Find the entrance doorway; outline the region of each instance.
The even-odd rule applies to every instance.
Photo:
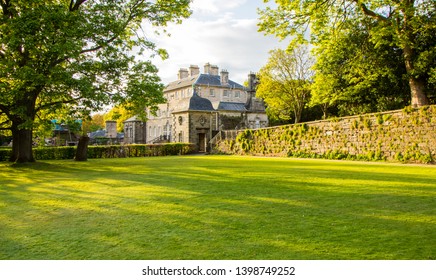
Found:
[[[204,133],[199,133],[198,136],[198,142],[199,152],[206,152],[206,134]]]

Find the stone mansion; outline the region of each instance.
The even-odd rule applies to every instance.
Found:
[[[260,128],[268,126],[268,120],[263,101],[256,98],[255,92],[256,74],[248,74],[248,88],[229,79],[229,73],[226,69],[219,72],[219,67],[206,63],[204,67],[204,72],[200,73],[199,67],[193,64],[187,69],[179,69],[177,80],[168,84],[163,92],[167,102],[159,105],[155,116],[148,111],[148,119],[145,123],[135,117],[129,119],[124,122],[124,143],[147,143],[182,142],[195,144],[198,152],[208,151],[208,143],[219,131],[249,128]]]

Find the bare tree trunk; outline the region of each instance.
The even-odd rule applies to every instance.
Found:
[[[411,77],[409,78],[409,82],[411,93],[411,103],[412,107],[418,107],[422,106],[429,105],[429,100],[425,92],[426,90],[425,88],[425,84],[422,80],[414,78],[415,77]]]
[[[78,144],[75,157],[75,161],[87,161],[87,152],[89,140],[89,137],[87,136],[81,136]]]
[[[412,107],[418,107],[422,106],[429,105],[429,100],[426,94],[426,86],[425,82],[422,78],[418,78],[413,75],[415,69],[413,60],[415,56],[415,52],[411,45],[411,42],[406,42],[403,48],[403,54],[405,62],[406,71],[409,76],[409,84],[411,92],[411,103]],[[413,37],[410,34],[409,38]]]
[[[10,159],[11,162],[23,163],[28,162],[35,162],[32,149],[33,143],[33,134],[32,129],[18,129],[16,125],[12,130],[13,139],[12,152]]]

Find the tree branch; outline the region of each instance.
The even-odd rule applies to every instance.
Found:
[[[135,18],[134,9],[137,6],[144,1],[141,0],[136,3],[130,11],[130,12],[122,28],[123,30],[126,29],[130,22]],[[88,53],[89,52],[93,52],[101,49],[105,46],[101,44],[99,45],[89,49],[85,49],[80,52],[80,54]],[[120,35],[119,33],[117,34],[111,38],[104,42],[104,44],[109,44],[116,40],[119,36]]]
[[[74,11],[78,10],[81,5],[88,0],[79,0],[76,2],[73,0],[70,1],[69,9],[70,11]]]
[[[9,122],[11,121],[7,120],[1,123],[0,124],[0,130],[10,130],[11,128],[10,126],[6,127],[2,127],[5,125],[11,123]]]
[[[7,107],[7,106],[0,104],[0,113],[2,112],[4,114],[9,117],[10,117],[10,108]]]
[[[64,104],[68,104],[73,103],[81,99],[83,97],[79,97],[68,100],[60,101],[59,101],[47,103],[43,104],[37,108],[36,109],[37,112],[41,111],[41,110],[50,108],[57,105]]]
[[[93,52],[101,49],[105,46],[101,45],[99,45],[89,49],[85,49],[80,52],[80,54],[88,53],[89,52]],[[103,43],[108,44],[109,44],[115,40],[120,36],[118,35],[116,35]]]
[[[368,8],[365,4],[360,1],[362,0],[353,0],[360,8],[363,13],[368,16],[376,19],[383,22],[388,22],[389,20],[388,18],[377,13],[369,9]]]
[[[3,15],[11,17],[12,15],[12,14],[9,9],[10,7],[10,0],[0,0],[0,4],[2,8],[3,12]]]

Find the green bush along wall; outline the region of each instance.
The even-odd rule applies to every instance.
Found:
[[[235,139],[223,139],[217,142],[214,152],[221,153],[272,156],[287,156],[317,158],[362,160],[380,160],[419,163],[434,163],[436,158],[436,106],[427,106],[416,109],[408,107],[402,110],[341,118],[337,118],[321,121],[275,127],[263,129],[239,131]]]
[[[136,157],[161,156],[176,155],[182,155],[192,153],[194,150],[194,145],[187,143],[168,143],[164,144],[142,145],[122,145],[94,146],[89,146],[87,152],[88,158],[113,158]],[[51,160],[74,159],[76,150],[76,147],[43,147],[41,148],[33,148],[35,159],[40,160]],[[6,161],[10,158],[11,149],[0,149],[0,161]]]

